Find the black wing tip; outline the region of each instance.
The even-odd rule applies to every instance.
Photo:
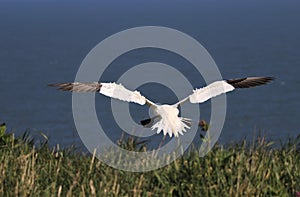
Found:
[[[247,77],[250,78],[255,78],[265,80],[272,81],[270,80],[275,80],[276,78],[272,76],[268,76],[264,77]]]
[[[269,77],[249,77],[241,78],[226,80],[226,82],[236,88],[248,88],[257,86],[264,85],[276,79],[274,78],[276,77],[271,77],[267,76]]]
[[[265,77],[254,77],[252,78],[257,78],[259,80],[265,81],[267,83],[276,79],[276,78],[272,76],[269,76]]]
[[[68,91],[72,91],[72,87],[70,90],[70,87],[67,86],[69,86],[73,83],[54,83],[52,84],[47,84],[47,86],[52,87],[57,87],[57,90]]]
[[[261,82],[263,84],[261,85],[266,84],[276,79],[277,78],[273,77],[267,76],[269,77],[250,77],[249,79],[253,78],[253,80],[256,80]],[[247,77],[246,79],[248,79]]]
[[[276,79],[276,77],[271,76],[267,76],[265,77],[244,77],[242,78],[228,79],[224,81],[229,82],[238,82],[243,81],[247,79],[253,79],[264,80],[271,81]]]
[[[274,76],[270,77],[264,77],[266,80],[271,81],[276,80],[276,77],[272,77]]]
[[[48,86],[53,87],[57,87],[57,90],[65,91],[80,92],[99,92],[102,86],[102,84],[100,83],[95,84],[96,82],[87,82],[83,83],[75,82],[70,82],[66,83],[58,83],[48,84]],[[86,88],[83,88],[81,87],[85,85],[87,86]],[[89,87],[88,87],[90,85],[93,85]]]
[[[71,83],[54,83],[52,84],[47,84],[47,86],[54,87],[59,87],[64,86],[68,84],[73,84]]]
[[[241,78],[229,79],[225,80],[227,83],[232,85],[233,84],[238,83],[247,79],[247,77],[243,77],[245,78]]]

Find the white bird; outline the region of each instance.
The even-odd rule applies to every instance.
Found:
[[[226,93],[232,91],[237,88],[246,88],[263,85],[275,79],[272,77],[249,77],[245,78],[241,78],[228,80],[217,81],[212,83],[205,87],[198,89],[193,90],[192,94],[175,104],[171,105],[166,104],[160,105],[154,103],[140,94],[140,92],[136,91],[131,91],[127,89],[121,84],[111,83],[85,82],[86,83],[78,82],[50,84],[48,86],[56,86],[60,90],[66,91],[81,92],[98,92],[106,96],[124,101],[136,103],[142,105],[146,104],[153,108],[156,114],[157,115],[149,119],[143,120],[140,123],[144,126],[148,125],[156,119],[159,119],[156,123],[151,126],[152,130],[157,129],[157,134],[159,134],[162,130],[164,135],[169,135],[171,138],[174,133],[175,138],[179,136],[180,133],[182,136],[185,131],[191,127],[191,119],[184,118],[178,116],[179,112],[178,107],[183,103],[187,101],[194,103],[202,103],[208,100],[221,94]]]

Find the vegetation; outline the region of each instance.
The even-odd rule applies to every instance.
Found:
[[[14,136],[5,132],[5,125],[1,125],[0,130],[0,196],[298,196],[300,189],[300,138],[276,148],[272,148],[272,143],[266,142],[264,138],[257,138],[254,144],[249,144],[244,141],[239,144],[231,145],[225,148],[217,144],[204,158],[199,158],[197,151],[192,150],[166,167],[149,172],[137,173],[121,171],[108,166],[91,155],[80,154],[71,149],[48,148],[46,141],[37,148],[25,137],[16,140]],[[135,140],[130,138],[123,142],[119,142],[121,146],[132,150],[145,151],[146,147],[140,144]]]

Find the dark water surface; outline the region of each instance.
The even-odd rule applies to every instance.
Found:
[[[286,1],[214,1],[147,1],[110,1],[0,1],[0,115],[0,122],[6,122],[9,130],[13,130],[19,135],[29,127],[33,135],[41,131],[48,135],[52,145],[57,143],[67,146],[73,144],[82,146],[73,121],[71,94],[55,91],[45,85],[51,83],[69,81],[73,81],[77,71],[83,59],[94,46],[107,37],[115,33],[132,27],[149,25],[170,27],[188,34],[198,40],[209,52],[216,62],[224,79],[248,76],[274,76],[278,79],[270,85],[249,90],[242,90],[228,94],[227,99],[228,103],[226,121],[219,142],[224,143],[241,140],[246,137],[251,139],[254,134],[261,132],[271,139],[282,140],[299,135],[300,105],[299,101],[300,93],[300,80],[298,76],[300,71],[300,22],[299,1]],[[116,69],[121,65],[131,66],[148,61],[157,61],[180,67],[188,63],[178,56],[159,50],[145,49],[124,54],[113,62]],[[155,84],[149,84],[144,90],[146,95],[162,103],[170,100],[177,101],[172,92],[166,88]],[[102,95],[96,95],[96,104],[99,119],[105,122],[105,117],[110,115],[106,105],[110,105],[110,100]],[[201,118],[209,119],[210,113],[210,102],[200,105],[201,113]],[[105,125],[111,125],[111,139],[117,139],[121,134],[112,122],[106,122]],[[107,80],[116,80],[118,76],[108,72],[103,78]],[[192,79],[200,86],[205,85],[203,79]],[[161,139],[161,135],[153,136],[152,140]],[[131,111],[138,108],[133,106]]]

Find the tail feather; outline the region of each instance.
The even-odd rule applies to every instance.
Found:
[[[171,121],[169,121],[169,119],[162,118],[152,126],[152,130],[157,129],[157,134],[159,134],[162,130],[164,135],[168,135],[167,134],[171,137],[172,137],[174,133],[174,136],[177,137],[180,135],[178,134],[183,135],[184,132],[186,132],[186,129],[190,129],[191,124],[191,120],[189,119],[178,117],[176,118],[178,119],[174,119]]]

